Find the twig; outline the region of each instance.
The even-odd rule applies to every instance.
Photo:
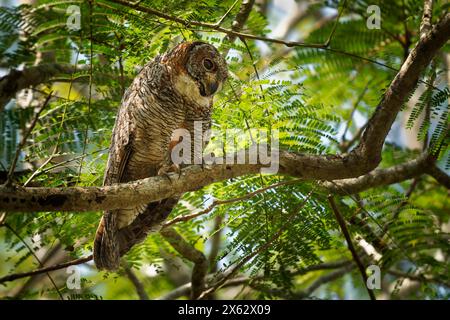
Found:
[[[334,196],[328,196],[328,200],[333,211],[335,215],[337,221],[346,240],[349,249],[359,269],[364,281],[364,285],[366,288],[371,299],[372,300],[376,300],[375,296],[372,290],[368,288],[367,283],[368,278],[366,273],[365,268],[358,255],[353,245],[350,234],[346,226],[345,221],[340,212],[334,200]]]
[[[349,264],[339,269],[324,275],[320,277],[316,280],[308,287],[304,290],[296,292],[286,293],[284,290],[280,292],[275,292],[271,291],[270,293],[284,297],[284,296],[289,299],[304,299],[308,297],[317,289],[323,285],[338,279],[345,275],[355,267],[353,264]]]
[[[23,187],[24,187],[28,186],[31,181],[36,177],[42,173],[42,168],[46,166],[50,161],[52,161],[55,156],[55,153],[53,153],[38,167],[26,181],[23,185]],[[55,151],[57,146],[56,144],[54,152]]]
[[[34,251],[20,235],[20,234],[15,231],[9,224],[5,223],[5,227],[13,233],[25,246],[33,257],[34,257],[41,267],[43,266],[42,262],[39,258]],[[47,271],[46,274],[55,289],[61,300],[64,300],[64,298],[56,285],[56,284],[53,279]]]
[[[282,235],[285,230],[291,223],[296,214],[306,205],[314,190],[313,188],[308,194],[303,201],[298,207],[293,210],[289,217],[286,218],[287,220],[273,236],[263,245],[256,249],[250,254],[245,257],[229,272],[225,275],[212,286],[201,294],[197,299],[203,299],[207,297],[212,293],[218,289],[243,266],[252,259],[258,254],[265,251],[270,245]]]
[[[333,36],[337,28],[337,26],[344,10],[345,10],[346,6],[346,0],[343,0],[342,7],[342,8],[339,12],[336,20],[333,26],[333,28],[327,40],[324,45],[327,47],[329,46]]]
[[[89,61],[90,59],[89,68],[89,76],[88,99],[88,104],[87,117],[90,118],[91,109],[92,105],[92,99],[93,77],[93,30],[92,32],[93,26],[93,21],[92,17],[93,13],[93,5],[92,1],[88,1],[89,7]],[[84,139],[83,144],[82,155],[85,155],[87,146],[89,140],[88,136],[89,130],[89,125],[90,121],[86,121],[86,124],[84,134]],[[83,162],[84,158],[80,159],[80,164],[78,172],[77,185],[81,181],[81,177],[83,166]]]
[[[235,1],[232,5],[227,11],[216,23],[217,26],[220,26],[224,20],[233,9],[239,1],[240,0],[235,0]]]
[[[221,226],[224,218],[225,217],[221,215],[217,215],[214,220],[213,235],[211,241],[211,248],[209,254],[208,261],[210,272],[213,273],[217,271],[217,266],[216,259],[220,249],[222,236],[222,230]]]
[[[33,118],[29,126],[26,131],[25,131],[19,144],[16,150],[16,152],[12,162],[10,166],[9,170],[5,184],[8,187],[12,185],[13,179],[14,170],[15,170],[21,151],[25,145],[29,136],[37,123],[38,120],[41,113],[45,107],[46,107],[52,96],[53,91],[49,93],[44,102],[35,113]]]
[[[342,142],[340,146],[340,149],[342,153],[348,152],[348,151],[361,137],[368,124],[367,121],[363,126],[359,128],[352,138],[348,141]]]
[[[443,45],[447,42],[450,36],[450,14],[446,14],[432,29],[426,37],[419,41],[406,60],[402,67],[402,71],[398,73],[392,81],[369,121],[358,145],[349,154],[339,155],[321,155],[301,154],[280,150],[280,173],[300,178],[320,180],[332,180],[355,177],[366,174],[378,166],[381,160],[381,152],[386,137],[396,117],[408,95],[415,87],[420,75]],[[164,178],[165,184],[158,177],[144,179],[135,184],[142,187],[144,181],[152,181],[155,185],[149,186],[144,184],[147,190],[145,198],[135,190],[127,193],[127,188],[121,184],[100,188],[64,188],[60,189],[50,188],[27,188],[13,192],[9,192],[0,186],[0,197],[4,205],[5,211],[68,210],[74,210],[110,209],[122,207],[127,200],[136,204],[137,201],[157,201],[173,195],[202,187],[213,182],[247,174],[259,172],[262,164],[227,165],[220,165],[216,164],[200,171],[199,166],[191,166],[182,170],[182,174],[170,184]],[[116,198],[116,204],[110,196],[114,191],[120,190],[123,197]],[[83,195],[84,203],[80,198],[80,192],[85,192]],[[86,204],[87,199],[96,200],[90,202]],[[36,203],[32,203],[33,198]]]
[[[124,0],[109,0],[110,2],[122,5],[136,10],[142,12],[153,15],[171,21],[176,22],[182,25],[187,27],[192,26],[196,26],[203,27],[214,30],[218,32],[224,33],[232,37],[244,38],[256,40],[259,40],[281,44],[283,44],[289,47],[292,46],[298,46],[314,48],[322,48],[326,47],[325,44],[309,44],[301,42],[295,41],[286,41],[278,39],[268,38],[261,36],[254,35],[240,32],[229,29],[224,28],[215,24],[208,23],[197,21],[188,21],[159,11],[151,8],[138,5],[133,5]],[[254,2],[254,0],[248,0],[247,3]]]
[[[168,221],[163,224],[162,228],[166,228],[172,225],[183,221],[183,222],[191,220],[199,216],[206,214],[210,212],[217,206],[231,203],[238,202],[249,199],[268,190],[276,188],[280,186],[287,185],[296,184],[302,181],[301,179],[294,179],[296,180],[291,180],[279,182],[257,190],[240,197],[229,199],[223,199],[225,200],[217,199],[213,200],[213,203],[205,209],[193,214],[185,215],[176,217],[173,219]]]
[[[388,221],[387,221],[383,227],[383,232],[385,233],[387,232],[389,227],[393,224],[398,217],[402,210],[407,204],[419,181],[420,177],[416,178],[414,178],[406,192],[405,197],[397,207],[394,212],[393,211],[392,218]]]
[[[311,272],[323,270],[331,270],[344,267],[350,265],[352,265],[352,261],[348,260],[341,260],[339,261],[327,262],[309,266],[292,272],[290,275],[291,276],[303,275]],[[158,300],[172,300],[184,296],[188,295],[191,289],[191,283],[189,282],[173,290],[157,299]],[[264,277],[263,275],[259,275],[251,278],[245,276],[237,277],[226,281],[222,286],[222,288],[225,287],[236,286],[263,279]],[[214,279],[215,275],[211,273],[206,277],[209,282]]]
[[[46,265],[60,263],[60,259],[65,259],[62,257],[63,251],[61,250],[62,246],[60,242],[55,245],[51,244],[49,250],[47,250],[41,259],[42,265]],[[40,274],[28,278],[22,285],[15,288],[12,293],[12,297],[15,298],[21,297],[32,287],[39,284],[43,280],[45,279],[46,274]]]
[[[37,269],[32,271],[22,273],[18,273],[5,276],[0,278],[0,283],[17,280],[18,279],[36,275],[65,268],[69,266],[82,264],[88,262],[92,260],[92,255],[89,255],[88,257],[76,259],[71,261],[51,266]]]
[[[342,135],[341,140],[343,141],[343,145],[346,140],[346,135],[348,131],[353,118],[355,112],[358,106],[364,97],[369,87],[369,85],[371,81],[369,81],[365,86],[363,90],[359,95],[356,100],[353,106],[349,119],[346,124],[346,126]]]

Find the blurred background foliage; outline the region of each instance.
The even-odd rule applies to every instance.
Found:
[[[344,10],[328,48],[289,47],[268,42],[238,39],[231,44],[222,33],[165,20],[106,0],[84,1],[0,1],[0,66],[2,74],[43,64],[72,65],[72,71],[54,75],[46,82],[19,92],[5,105],[0,118],[0,148],[1,174],[4,179],[21,137],[34,112],[50,91],[53,95],[21,153],[15,176],[17,183],[32,186],[99,186],[102,182],[112,128],[122,95],[140,68],[147,62],[182,41],[200,39],[211,43],[227,54],[231,78],[214,102],[213,129],[237,128],[247,131],[251,128],[279,129],[281,148],[317,154],[346,152],[357,144],[362,129],[407,55],[418,39],[423,0],[347,0],[344,9],[339,1],[279,0],[257,0],[241,32],[309,43],[324,43],[333,29],[339,9]],[[327,195],[312,183],[293,181],[244,200],[214,207],[209,213],[175,225],[176,230],[194,247],[204,253],[210,262],[211,279],[231,269],[256,251],[256,255],[241,267],[237,276],[251,279],[242,284],[224,287],[215,293],[214,298],[245,299],[293,298],[364,299],[368,297],[361,276],[351,262],[351,256],[327,200]],[[383,285],[376,293],[378,298],[449,299],[450,205],[447,189],[428,176],[420,176],[414,179],[338,198],[338,203],[365,263],[380,265]],[[157,232],[126,254],[124,266],[118,273],[98,272],[91,262],[76,267],[81,276],[81,290],[69,289],[66,282],[72,271],[65,269],[0,284],[0,297],[26,299],[90,298],[113,299],[135,299],[139,297],[130,273],[134,274],[150,299],[160,298],[191,280],[192,263],[181,257]],[[38,212],[31,214],[10,213],[0,229],[0,276],[27,271],[89,255],[101,212]],[[422,76],[431,85],[419,84],[392,128],[383,150],[381,167],[389,167],[417,157],[423,149],[437,152],[440,169],[449,170],[448,142],[449,48],[448,43]],[[204,210],[216,199],[233,199],[291,178],[277,175],[251,175],[213,184],[198,191],[185,194],[170,218]],[[217,22],[234,4],[234,0],[183,1],[179,0],[143,0],[140,4],[189,21]],[[381,29],[367,29],[367,7],[374,4],[381,8]],[[72,5],[80,7],[80,30],[66,28],[67,8]],[[448,10],[448,2],[435,0],[433,16],[435,22]],[[223,27],[230,28],[240,6],[238,2],[222,22]],[[278,234],[266,250],[258,250]]]

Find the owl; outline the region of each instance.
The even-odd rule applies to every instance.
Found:
[[[201,121],[203,131],[210,129],[213,97],[222,87],[227,78],[228,72],[225,60],[214,46],[200,41],[184,42],[145,65],[125,93],[114,126],[107,165],[104,178],[104,185],[123,183],[163,174],[178,169],[171,159],[171,151],[180,141],[175,132],[181,129],[186,130],[194,137],[194,122]],[[176,204],[179,198],[170,198],[164,200],[147,204],[104,212],[95,236],[93,253],[94,261],[98,269],[115,270],[119,267],[120,257],[130,250],[132,246],[144,240],[149,232],[157,230]]]

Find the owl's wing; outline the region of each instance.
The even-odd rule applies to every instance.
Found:
[[[130,109],[132,105],[128,104],[129,99],[123,99],[123,102],[118,113],[113,131],[110,148],[109,156],[104,178],[104,185],[109,185],[121,182],[123,178],[125,169],[133,151],[132,147],[134,136],[134,128],[130,113]],[[94,243],[94,259],[95,263],[99,269],[103,269],[114,270],[118,268],[120,260],[119,247],[117,240],[118,229],[117,216],[117,211],[113,210],[109,211],[105,211],[98,227]]]
[[[131,156],[135,129],[131,117],[129,108],[133,106],[127,105],[124,101],[118,113],[113,131],[110,148],[109,155],[104,177],[103,185],[109,185],[122,182],[123,174],[126,167]]]

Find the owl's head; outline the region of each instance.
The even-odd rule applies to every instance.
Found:
[[[194,100],[210,100],[214,94],[219,92],[227,78],[228,74],[227,66],[225,60],[215,47],[205,42],[197,41],[195,42],[184,42],[178,45],[169,52],[163,56],[162,62],[170,66],[175,72],[175,86],[180,93],[189,97]]]

